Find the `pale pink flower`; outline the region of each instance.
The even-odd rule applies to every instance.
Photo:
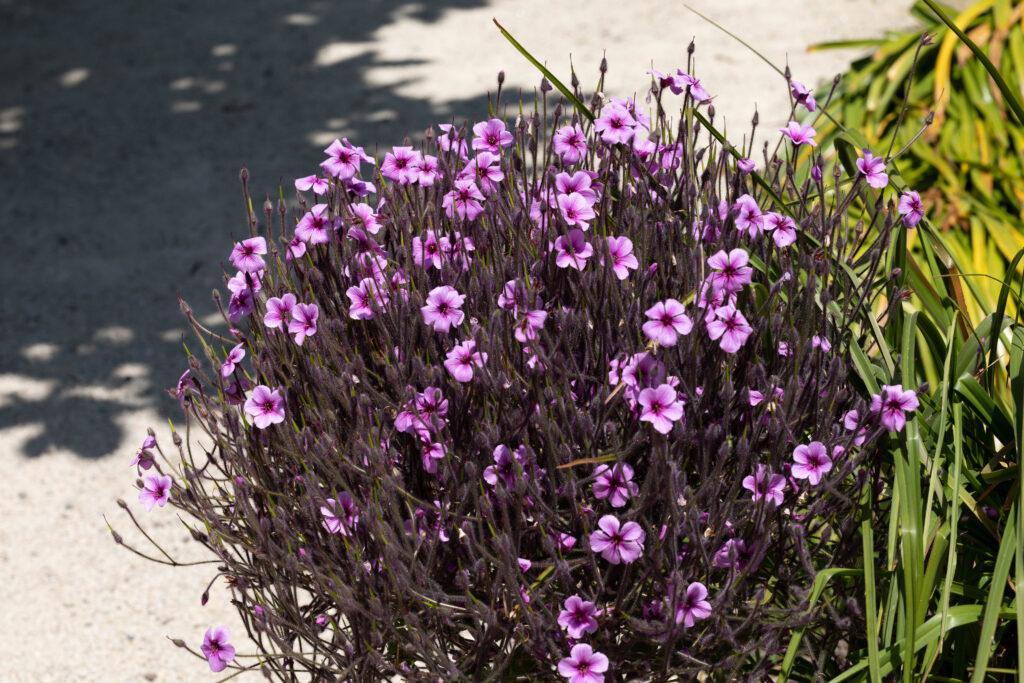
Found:
[[[138,497],[139,500],[147,511],[151,511],[155,505],[162,507],[167,503],[172,486],[172,480],[170,476],[166,475],[162,476],[150,475],[146,479]]]
[[[692,329],[694,323],[685,313],[683,305],[673,297],[662,302],[657,303],[645,312],[646,317],[652,319],[642,325],[642,330],[647,337],[662,346],[674,346],[677,342],[678,335],[688,335]]]
[[[431,326],[436,332],[448,333],[453,325],[460,325],[464,319],[464,313],[460,308],[465,300],[465,296],[446,284],[432,289],[428,295],[426,304],[421,307],[424,323]]]
[[[816,131],[811,125],[802,126],[797,121],[790,121],[786,127],[778,129],[786,136],[796,145],[807,144],[816,148],[817,144],[814,138]]]
[[[643,545],[645,538],[645,532],[636,522],[628,521],[622,525],[614,515],[605,515],[598,521],[598,530],[592,533],[590,537],[590,545],[593,552],[601,553],[605,560],[613,564],[632,563],[643,554]]]
[[[797,479],[807,479],[811,485],[816,485],[820,482],[822,475],[828,472],[832,467],[832,462],[824,445],[820,442],[814,441],[807,445],[799,444],[793,452],[794,464],[791,469],[792,476]]]
[[[878,189],[884,188],[888,183],[888,176],[885,170],[885,159],[873,156],[872,153],[865,149],[863,158],[857,159],[856,164],[859,170],[865,177],[869,186]]]
[[[643,408],[639,421],[651,422],[656,431],[662,434],[668,434],[671,430],[674,423],[683,417],[683,403],[677,399],[676,391],[668,384],[664,383],[655,388],[646,388],[640,391],[637,401]]]

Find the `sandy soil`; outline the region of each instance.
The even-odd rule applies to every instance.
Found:
[[[637,0],[429,0],[418,5],[391,0],[280,3],[263,0],[70,3],[0,0],[0,230],[3,237],[0,379],[0,681],[216,681],[205,663],[174,647],[166,637],[181,637],[196,648],[208,626],[229,624],[240,654],[251,652],[220,581],[205,608],[199,598],[213,572],[211,565],[174,569],[145,561],[114,545],[102,515],[130,539],[139,540],[114,500],[123,498],[173,556],[205,560],[169,507],[146,514],[137,502],[131,458],[151,424],[169,442],[167,419],[179,420],[176,403],[164,394],[184,369],[177,291],[203,316],[214,312],[210,297],[235,236],[245,231],[237,175],[244,161],[258,195],[317,170],[322,148],[337,136],[383,150],[437,122],[483,117],[497,71],[504,68],[509,86],[531,92],[540,79],[500,36],[490,19],[496,17],[557,73],[567,74],[570,55],[584,83],[593,81],[604,48],[610,64],[608,94],[623,95],[645,88],[644,69],[685,67],[687,43],[697,38],[696,70],[732,131],[745,131],[756,103],[766,130],[783,124],[788,110],[783,80],[754,55],[673,1]],[[795,77],[809,84],[832,78],[856,52],[806,53],[808,43],[869,36],[913,25],[904,0],[690,0],[781,65],[788,58]]]

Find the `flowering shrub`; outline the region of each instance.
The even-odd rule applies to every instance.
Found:
[[[817,671],[836,666],[825,654],[864,631],[856,585],[833,583],[830,600],[811,603],[807,593],[822,569],[849,565],[861,550],[854,537],[863,490],[872,480],[871,443],[917,405],[914,391],[891,386],[869,406],[849,385],[848,345],[876,291],[892,206],[869,225],[850,226],[844,210],[852,197],[884,173],[884,163],[867,155],[858,177],[826,179],[819,162],[804,179],[785,158],[767,158],[759,176],[752,160],[719,143],[696,117],[712,99],[697,79],[680,71],[673,77],[654,72],[648,103],[594,97],[592,110],[493,119],[462,128],[444,124],[419,147],[397,146],[379,164],[345,139],[328,146],[321,174],[295,180],[301,212],[266,201],[264,225],[249,211],[250,236],[233,247],[227,339],[202,327],[183,306],[203,346],[175,391],[199,445],[175,439],[182,459],[173,482],[150,475],[139,497],[147,509],[166,502],[198,521],[192,534],[216,556],[265,673],[286,681],[303,671],[315,680],[604,680],[688,678],[698,674],[759,680],[777,663],[794,629],[804,629],[803,652]],[[235,652],[220,629],[208,632],[203,649],[214,672],[227,667]],[[812,128],[788,125],[785,157],[814,145]],[[165,476],[148,440],[135,463]],[[861,248],[867,230],[882,233]]]

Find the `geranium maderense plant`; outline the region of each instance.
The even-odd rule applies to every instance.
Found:
[[[797,628],[811,669],[829,670],[836,643],[864,637],[857,587],[837,583],[829,601],[811,602],[808,590],[821,571],[855,562],[859,502],[876,477],[869,446],[917,404],[912,389],[896,386],[872,406],[849,387],[848,345],[886,274],[878,274],[896,210],[880,196],[872,224],[849,225],[845,208],[872,180],[866,172],[847,180],[817,167],[800,179],[787,159],[815,134],[791,123],[779,157],[764,155],[762,170],[701,123],[711,97],[696,78],[680,70],[675,76],[654,72],[647,103],[594,96],[591,109],[547,109],[548,82],[543,83],[544,113],[441,128],[418,146],[397,146],[378,163],[347,140],[330,145],[320,174],[298,179],[300,212],[290,219],[284,201],[264,204],[265,224],[249,209],[249,235],[231,250],[229,339],[205,329],[184,309],[203,346],[175,389],[196,443],[174,437],[182,460],[165,475],[149,439],[133,464],[158,472],[139,484],[146,508],[167,503],[197,521],[192,534],[217,557],[265,675],[282,680],[388,680],[666,680],[704,672],[718,678],[761,680],[777,663]],[[226,628],[208,632],[202,649],[214,671],[238,667]]]

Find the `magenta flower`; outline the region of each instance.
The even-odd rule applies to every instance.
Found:
[[[281,387],[273,390],[264,385],[259,385],[254,388],[252,395],[244,404],[244,412],[252,418],[256,427],[261,430],[273,424],[284,422],[284,398],[280,395]]]
[[[627,143],[632,139],[637,122],[624,107],[610,106],[603,111],[601,116],[594,123],[594,131],[600,134],[603,141],[608,144]]]
[[[373,234],[377,234],[381,228],[381,224],[378,216],[369,205],[362,203],[351,205],[355,221],[363,226],[366,232]]]
[[[210,629],[206,632],[201,649],[208,662],[212,672],[219,672],[224,670],[228,662],[232,661],[235,656],[235,648],[229,644],[230,630],[226,625]]]
[[[680,94],[686,89],[694,100],[700,103],[710,101],[711,97],[698,79],[680,70],[677,70],[677,76],[673,79],[673,83],[670,87],[675,94]]]
[[[440,175],[438,158],[431,155],[422,155],[418,161],[414,161],[411,167],[416,176],[416,181],[420,186],[427,187],[432,186]]]
[[[286,254],[286,261],[290,262],[294,259],[300,258],[306,254],[306,244],[298,236],[294,236],[289,242]]]
[[[568,195],[574,193],[579,193],[591,208],[598,199],[598,191],[601,186],[594,186],[594,179],[588,171],[584,170],[576,171],[571,177],[568,173],[561,172],[556,175],[555,182],[555,188],[559,194]]]
[[[417,265],[423,267],[432,266],[438,269],[441,269],[441,261],[442,249],[441,244],[433,230],[427,230],[424,237],[417,236],[412,238],[412,248],[413,262]]]
[[[459,157],[466,158],[468,153],[468,148],[465,140],[461,138],[459,130],[455,129],[452,124],[442,123],[438,125],[442,132],[436,141],[442,151],[447,152],[454,150]]]
[[[741,312],[732,305],[726,305],[715,308],[715,319],[705,324],[710,338],[714,340],[720,339],[720,347],[728,353],[735,353],[742,346],[752,333],[753,329],[749,324]]]
[[[627,237],[622,236],[620,237],[610,236],[606,238],[609,251],[612,258],[612,267],[615,274],[618,279],[623,280],[628,277],[630,269],[636,270],[639,266],[639,262],[633,254],[633,242]]]
[[[596,498],[601,499],[608,498],[610,503],[614,507],[623,507],[630,497],[637,495],[640,487],[632,480],[634,472],[630,465],[623,463],[617,463],[611,468],[601,463],[595,469],[596,480],[593,485],[593,493]]]
[[[149,449],[156,447],[157,443],[155,437],[148,435],[139,449],[136,454],[130,465],[137,467],[137,472],[140,476],[142,470],[148,470],[153,466],[154,462],[153,456]]]
[[[742,480],[742,487],[752,492],[752,500],[756,501],[767,498],[776,505],[782,505],[786,480],[782,474],[770,474],[765,466],[758,464],[755,476],[750,474]]]
[[[260,236],[247,239],[235,244],[230,256],[232,263],[241,271],[251,273],[262,271],[265,267],[265,263],[260,255],[268,253],[265,238]]]
[[[315,245],[328,243],[331,239],[332,224],[327,214],[328,204],[316,204],[297,222],[294,235],[304,242]]]
[[[268,327],[274,329],[282,329],[287,320],[289,319],[296,304],[296,296],[291,293],[286,293],[281,298],[273,297],[267,300],[266,304],[267,312],[264,317],[264,324]]]
[[[468,382],[472,380],[473,374],[473,366],[482,368],[487,359],[489,354],[476,351],[476,342],[472,340],[467,340],[455,346],[447,355],[444,365],[458,382]]]
[[[913,228],[924,218],[924,208],[918,191],[906,191],[901,195],[897,209],[898,213],[903,216],[903,223],[908,228]]]
[[[588,221],[594,218],[595,214],[590,203],[579,192],[573,192],[567,195],[563,194],[557,196],[558,206],[566,223],[571,226],[576,226],[584,230],[590,229]]]
[[[880,413],[880,423],[891,431],[901,431],[906,423],[905,411],[913,411],[920,405],[915,390],[904,390],[899,385],[883,385],[880,393],[872,396],[870,410],[875,413]]]
[[[474,125],[473,130],[475,137],[472,143],[473,150],[485,150],[498,155],[502,147],[512,146],[513,136],[506,129],[505,123],[499,119],[492,119],[486,122],[481,122]]]
[[[706,600],[708,593],[706,586],[698,581],[690,583],[676,608],[675,617],[676,624],[683,623],[686,628],[692,627],[697,619],[705,619],[711,615],[711,604]]]
[[[393,151],[385,154],[385,158],[380,167],[380,171],[383,176],[402,185],[414,184],[418,179],[418,166],[423,156],[411,146],[394,146]]]
[[[166,475],[162,476],[150,475],[145,480],[143,489],[140,492],[138,498],[143,505],[146,511],[151,511],[155,505],[164,506],[168,500],[172,485],[172,481],[171,477]]]
[[[221,367],[221,373],[222,377],[228,377],[234,372],[236,364],[240,362],[245,356],[244,344],[238,344],[228,353],[227,358]]]
[[[807,445],[798,445],[793,453],[794,462],[791,471],[794,478],[801,479],[807,479],[811,485],[818,485],[823,474],[827,473],[832,467],[832,462],[824,445],[820,442],[814,441]]]
[[[643,408],[639,421],[651,422],[655,430],[662,434],[668,434],[671,430],[673,423],[680,420],[683,416],[683,403],[677,400],[676,390],[668,384],[661,384],[656,388],[646,388],[640,391],[637,401]]]
[[[324,195],[329,187],[329,181],[314,174],[301,178],[295,179],[294,184],[295,188],[300,191],[306,191],[313,189],[315,195]]]
[[[593,247],[586,241],[582,230],[575,228],[569,231],[568,236],[560,235],[555,241],[554,246],[558,251],[555,262],[559,268],[570,267],[582,271],[593,252]]]
[[[498,188],[498,183],[505,178],[500,166],[500,156],[487,151],[481,151],[458,173],[457,178],[464,180],[474,180],[479,184],[479,188],[485,196],[490,194]]]
[[[539,309],[527,311],[519,322],[515,325],[514,335],[518,342],[525,344],[535,339],[539,330],[543,328],[548,315],[546,311]]]
[[[831,350],[832,346],[831,342],[829,342],[827,338],[822,337],[818,335],[812,335],[812,348],[819,348],[823,353],[827,353]]]
[[[514,485],[517,475],[516,463],[522,466],[525,456],[525,450],[522,446],[516,449],[514,459],[512,452],[503,444],[499,444],[493,451],[494,464],[484,469],[483,476],[485,482],[492,486],[497,485],[499,477],[510,490]]]
[[[816,147],[817,143],[814,139],[816,132],[814,128],[810,125],[802,126],[796,121],[790,121],[786,127],[778,129],[786,136],[789,137],[795,145],[806,144]]]
[[[656,341],[659,345],[668,347],[676,345],[678,335],[688,335],[692,329],[694,323],[685,313],[683,305],[673,297],[662,302],[657,303],[644,313],[651,320],[643,324],[642,331],[650,339]]]
[[[463,219],[473,221],[483,210],[482,202],[485,198],[472,179],[461,179],[454,182],[455,189],[446,193],[442,199],[442,205],[448,217],[454,220],[456,215]]]
[[[713,556],[712,561],[712,567],[723,569],[728,569],[734,566],[741,571],[745,568],[750,559],[745,542],[741,539],[728,539]]]
[[[748,194],[742,194],[736,201],[733,207],[737,212],[734,222],[737,229],[742,231],[746,230],[752,239],[765,229],[761,210],[754,198]]]
[[[578,643],[571,648],[570,657],[562,659],[558,665],[558,671],[560,675],[568,679],[568,683],[603,683],[604,679],[603,673],[608,669],[609,663],[608,658],[600,652],[594,652],[590,645],[583,643]]]
[[[736,164],[739,171],[745,174],[748,174],[755,170],[755,164],[750,158],[744,157],[737,160]]]
[[[817,104],[813,95],[804,84],[796,81],[790,81],[791,93],[797,104],[803,105],[809,112],[813,112],[817,109]]]
[[[865,149],[863,158],[857,159],[856,164],[860,172],[866,177],[868,185],[874,188],[879,189],[884,188],[888,183],[888,176],[885,172],[885,162],[883,158],[875,157],[869,151]]]
[[[326,500],[326,506],[321,507],[320,511],[324,518],[322,525],[329,533],[349,536],[358,521],[358,510],[351,495],[344,491],[337,495],[337,500],[333,499]],[[340,503],[341,509],[341,517],[335,510]]]
[[[554,152],[560,155],[564,164],[576,164],[587,152],[586,138],[579,124],[562,126],[555,131],[552,140]]]
[[[605,560],[613,564],[624,562],[628,564],[633,562],[643,554],[643,545],[645,537],[645,532],[636,522],[628,521],[622,525],[614,515],[605,515],[598,522],[599,529],[590,535],[590,543],[592,551],[601,553]]]
[[[562,628],[567,630],[569,637],[576,639],[581,639],[585,633],[593,633],[597,630],[598,624],[595,617],[600,614],[594,603],[585,600],[574,594],[564,601],[564,609],[559,612],[558,623]]]
[[[795,242],[797,237],[795,221],[792,218],[776,212],[770,212],[764,215],[764,226],[766,231],[772,231],[772,237],[777,247],[782,248],[788,247]]]
[[[428,295],[425,305],[421,307],[424,323],[431,326],[436,332],[448,333],[452,325],[460,325],[464,318],[464,312],[460,308],[465,300],[465,295],[459,293],[453,288],[447,285],[443,285],[432,289]]]
[[[305,338],[311,336],[316,333],[317,329],[316,323],[319,315],[319,310],[317,304],[311,304],[297,303],[291,313],[292,319],[289,323],[288,332],[295,335],[295,343],[301,347]]]
[[[362,147],[353,147],[346,138],[343,143],[336,139],[323,151],[330,157],[319,165],[329,174],[341,180],[346,180],[353,177],[360,169],[361,162],[365,161],[371,164],[375,164],[374,159],[366,154]]]
[[[753,268],[747,265],[749,261],[749,255],[747,251],[741,248],[735,248],[727,254],[724,250],[720,250],[714,255],[708,258],[707,262],[716,272],[712,277],[713,281],[728,294],[739,292],[745,284],[751,283]]]

